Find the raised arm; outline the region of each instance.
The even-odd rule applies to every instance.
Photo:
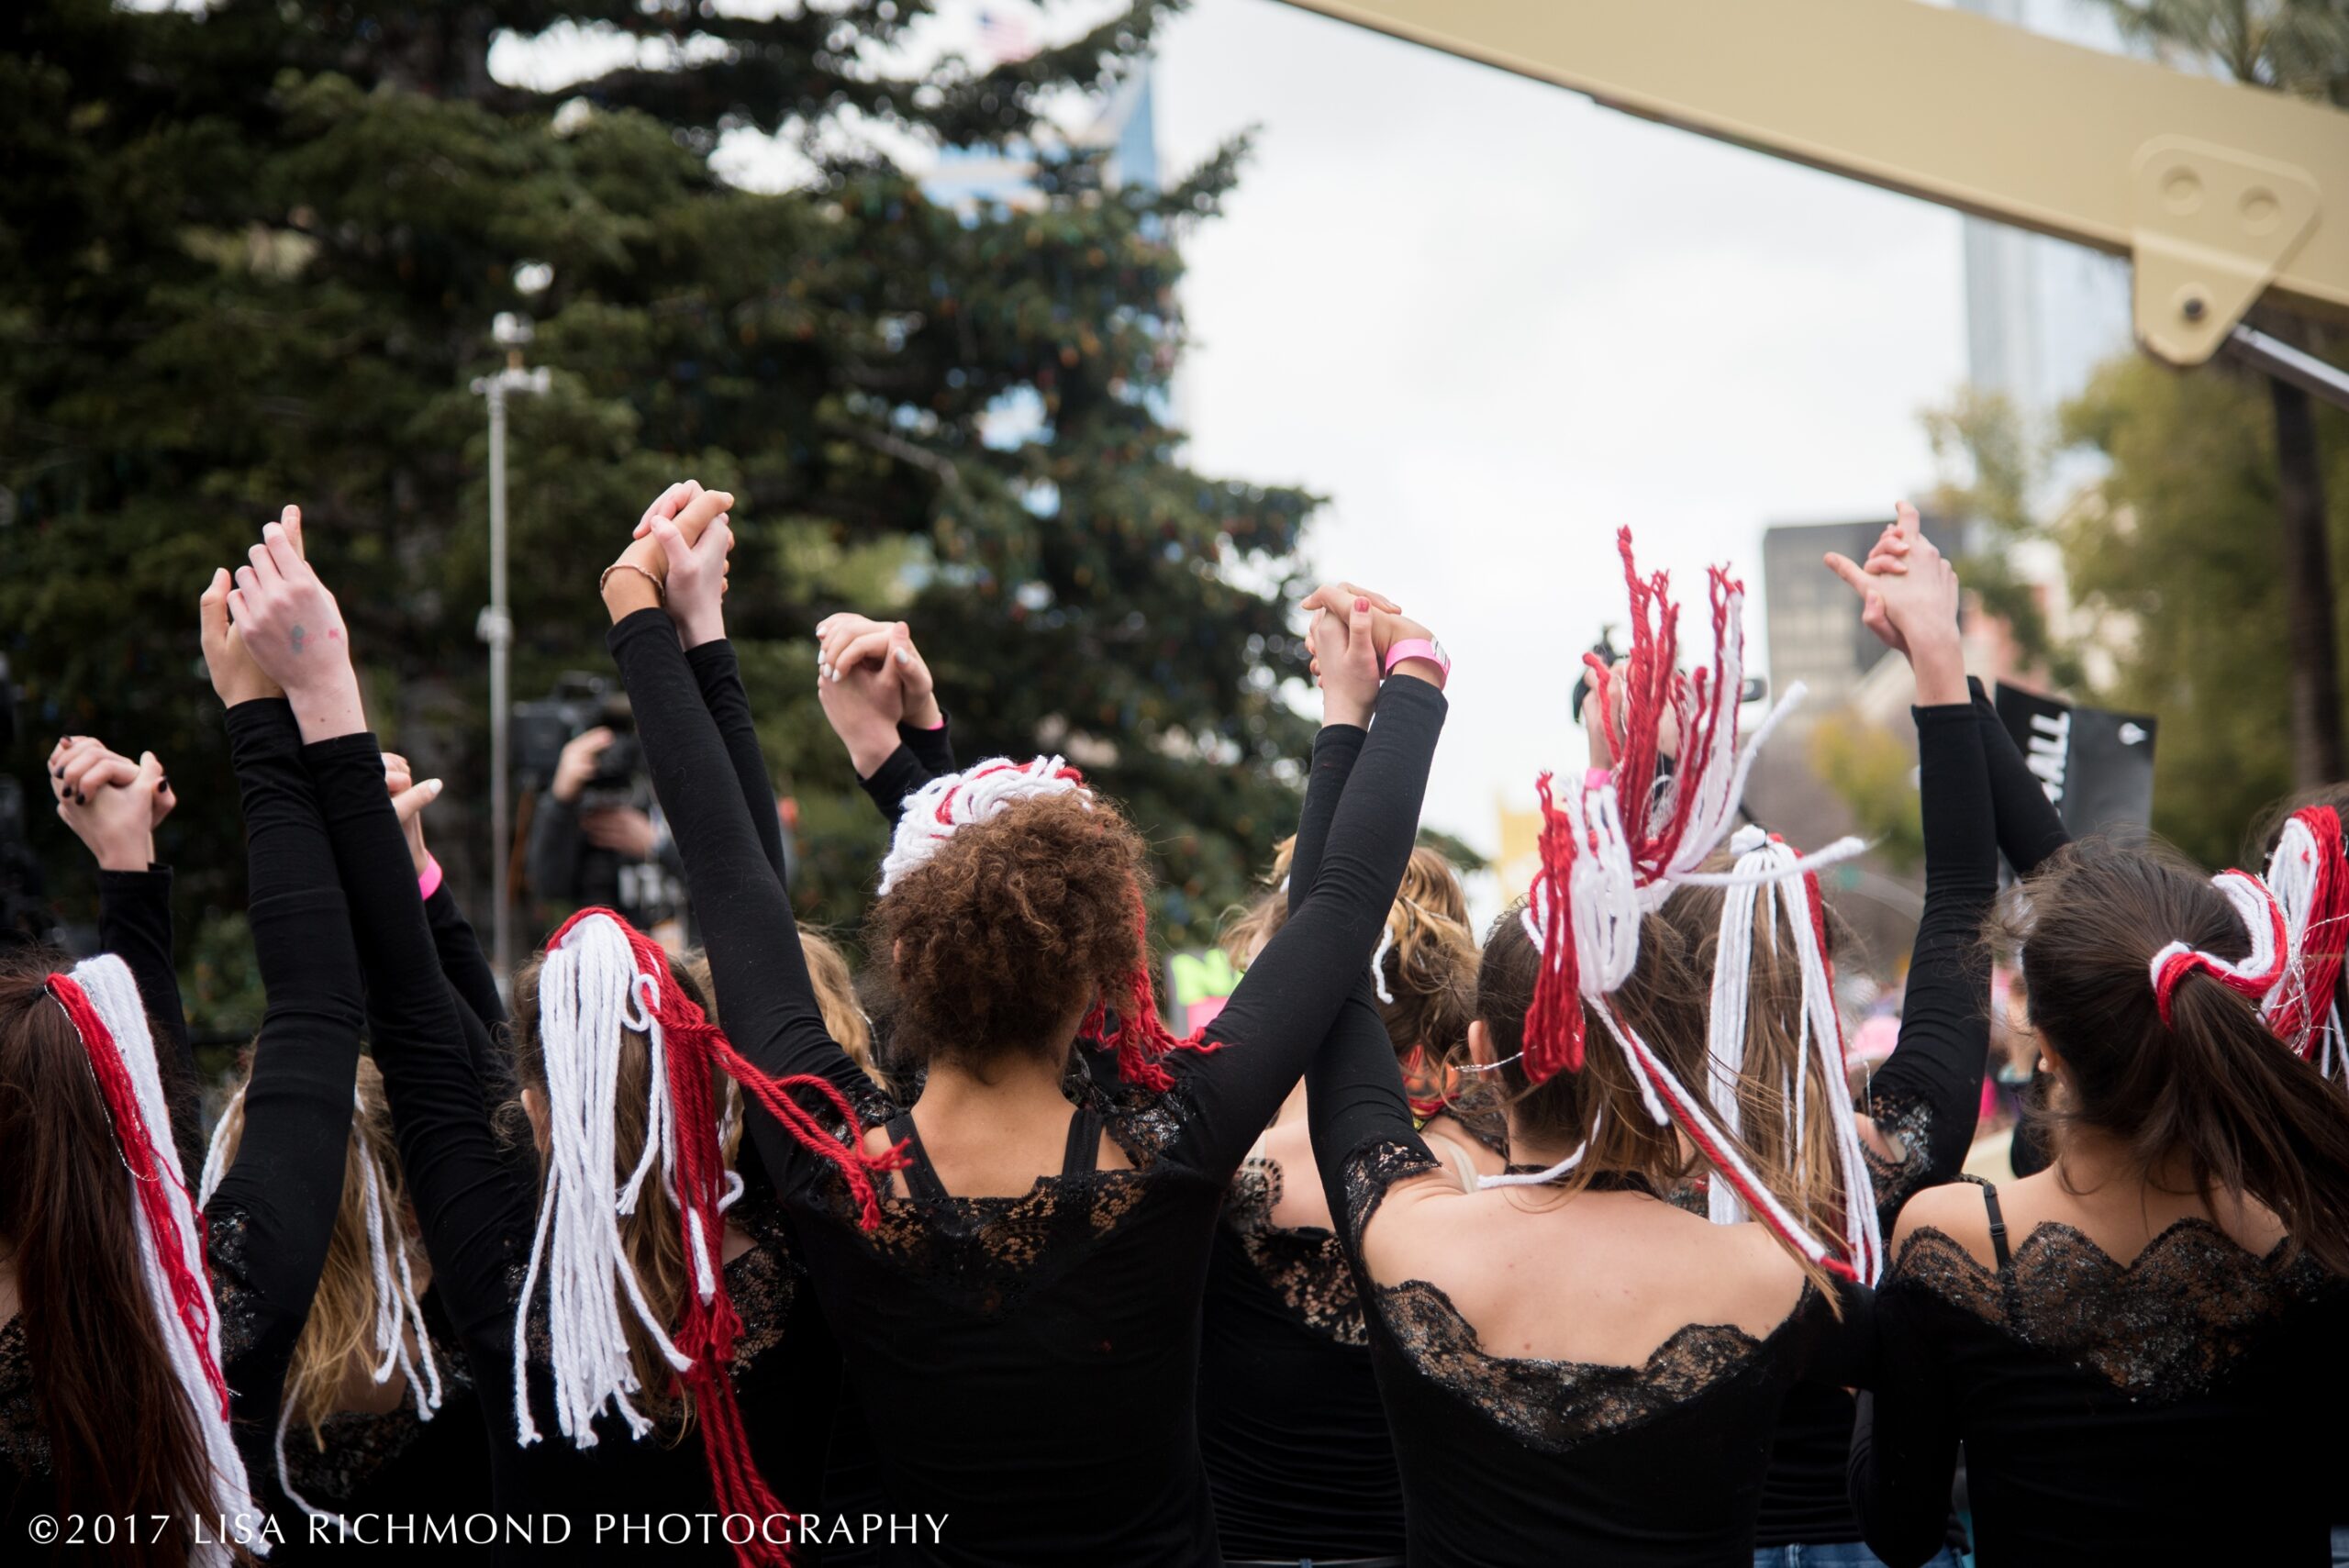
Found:
[[[662,608],[650,575],[632,565],[607,572],[603,593],[615,622],[608,642],[632,699],[646,764],[685,862],[729,1039],[762,1071],[777,1078],[808,1073],[825,1077],[855,1103],[871,1095],[870,1082],[827,1032],[806,967],[788,897],[763,855],[732,762],[680,644],[680,625]],[[690,594],[681,560],[717,573],[724,555],[723,526],[711,522],[732,500],[722,492],[695,496],[674,518],[679,539],[668,568],[672,594]],[[814,1173],[818,1163],[789,1134],[761,1111],[748,1121],[763,1162],[780,1185]]]
[[[441,975],[405,836],[386,790],[384,761],[365,721],[339,606],[301,555],[298,532],[272,525],[251,569],[240,573],[229,605],[248,649],[287,692],[304,743],[302,760],[316,791],[349,906],[367,986],[367,1018],[375,1058],[384,1074],[409,1194],[435,1270],[435,1286],[470,1350],[495,1357],[512,1319],[508,1263],[519,1260],[533,1223],[532,1195],[502,1154],[473,1061],[462,1044],[455,995]]]
[[[1412,660],[1377,691],[1377,717],[1342,792],[1314,879],[1289,919],[1253,962],[1208,1033],[1222,1049],[1185,1060],[1184,1084],[1194,1107],[1174,1152],[1200,1169],[1221,1176],[1234,1168],[1323,1041],[1347,996],[1366,981],[1367,962],[1413,846],[1428,773],[1447,707],[1434,666]],[[1333,650],[1322,655],[1325,673],[1340,655],[1375,675],[1376,654],[1367,604],[1346,619],[1326,615],[1317,628]],[[1304,876],[1292,870],[1293,900]]]
[[[818,699],[829,722],[847,750],[861,784],[894,829],[906,798],[939,775],[955,771],[948,722],[937,701],[934,681],[906,622],[876,622],[853,614],[838,614],[818,622]]]
[[[2044,861],[2070,842],[2068,832],[2038,776],[2032,773],[2017,745],[1979,680],[1969,682],[1974,709],[1979,725],[1999,848],[2017,878],[2032,876]]]
[[[300,740],[290,706],[282,698],[259,696],[228,709],[227,726],[244,811],[249,864],[248,917],[267,998],[242,1106],[243,1128],[235,1159],[206,1207],[215,1216],[241,1210],[246,1221],[235,1257],[215,1257],[215,1266],[236,1273],[262,1310],[252,1340],[231,1353],[260,1352],[268,1370],[240,1395],[269,1395],[306,1323],[334,1230],[352,1123],[355,1077],[363,1014],[363,986],[347,906],[321,818],[299,758]]]
[[[1915,508],[1904,503],[1865,572],[1838,554],[1827,562],[1862,598],[1864,622],[1909,660],[1916,677],[1921,811],[1926,850],[1926,906],[1915,945],[1897,1049],[1869,1082],[1864,1107],[1875,1124],[1870,1163],[1882,1222],[1887,1232],[1909,1195],[1955,1176],[1972,1142],[1988,1040],[1988,975],[1978,935],[1997,890],[1997,835],[1982,730],[1964,668],[1958,617],[1961,593],[1955,573],[1921,530]]]
[[[174,1140],[185,1168],[199,1168],[203,1155],[200,1096],[173,959],[171,869],[155,862],[153,833],[177,801],[159,761],[149,751],[135,762],[87,736],[61,739],[48,762],[59,816],[89,850],[98,867],[100,949],[122,958],[132,973],[160,1050],[178,1069],[165,1073]]]

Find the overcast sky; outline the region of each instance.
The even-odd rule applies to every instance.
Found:
[[[1759,666],[1759,537],[1766,523],[1884,515],[1934,473],[1916,414],[1963,380],[1965,347],[1959,220],[1943,210],[1606,110],[1578,96],[1264,0],[1201,0],[1166,31],[1157,84],[1160,147],[1171,172],[1190,166],[1232,131],[1258,126],[1256,151],[1225,215],[1191,237],[1183,299],[1196,341],[1182,373],[1181,409],[1205,472],[1305,485],[1330,497],[1308,547],[1316,569],[1383,587],[1436,629],[1455,656],[1453,715],[1430,789],[1428,821],[1494,849],[1497,795],[1530,806],[1537,771],[1582,763],[1581,738],[1564,711],[1580,649],[1625,606],[1611,538],[1620,525],[1701,604],[1704,564],[1725,560],[1745,569],[1757,605],[1747,619]]]
[[[1623,524],[1701,605],[1704,565],[1724,560],[1747,570],[1755,668],[1762,665],[1758,539],[1765,523],[1880,516],[1933,477],[1917,410],[1951,394],[1964,374],[1959,219],[1943,210],[1604,110],[1580,97],[1264,0],[1199,0],[1163,31],[1155,87],[1163,172],[1177,177],[1234,132],[1257,128],[1256,151],[1224,214],[1190,235],[1183,300],[1195,340],[1177,388],[1197,467],[1219,476],[1300,484],[1330,497],[1309,539],[1315,568],[1387,590],[1438,632],[1458,661],[1451,723],[1431,787],[1427,820],[1489,851],[1497,847],[1497,799],[1530,806],[1537,771],[1582,765],[1582,740],[1564,711],[1581,649],[1625,607],[1612,535]],[[498,76],[549,87],[597,73],[642,47],[608,29],[565,27],[529,43],[508,36],[491,56]],[[885,64],[896,72],[948,49],[978,55],[980,0],[952,0]],[[720,164],[747,184],[784,189],[810,169],[786,144],[737,135]],[[1118,0],[984,0],[1050,39],[1074,34]],[[851,127],[844,134],[873,137],[918,171],[930,152],[886,128]],[[732,10],[796,0],[728,0]]]

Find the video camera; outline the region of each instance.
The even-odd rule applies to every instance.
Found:
[[[613,729],[615,739],[604,751],[580,798],[583,810],[629,805],[641,761],[640,744],[636,734],[629,698],[615,680],[602,675],[571,671],[560,676],[548,698],[515,704],[512,716],[516,770],[537,788],[551,783],[564,746],[576,736],[599,726]]]

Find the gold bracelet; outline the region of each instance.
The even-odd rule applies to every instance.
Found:
[[[656,595],[656,602],[665,606],[665,584],[648,570],[633,562],[620,562],[607,567],[599,576],[599,594],[603,589],[612,572],[621,570],[636,572],[653,585]]]

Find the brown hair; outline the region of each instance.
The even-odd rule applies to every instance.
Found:
[[[1772,917],[1779,888],[1766,885],[1753,900],[1746,1040],[1737,1084],[1742,1143],[1761,1181],[1820,1240],[1841,1247],[1845,1220],[1844,1176],[1826,1096],[1853,1097],[1841,1067],[1831,1074],[1822,1065],[1819,1051],[1802,1046],[1803,992],[1800,962],[1790,922],[1781,913]],[[1699,1028],[1707,1047],[1702,1066],[1681,1080],[1701,1095],[1717,1069],[1709,1061],[1709,1001],[1728,890],[1683,884],[1671,891],[1660,911],[1698,994],[1707,999],[1707,1018]],[[1787,1086],[1800,1081],[1815,1114],[1807,1116],[1799,1145]],[[1832,962],[1837,930],[1831,914],[1821,933],[1822,957]],[[1700,868],[1710,873],[1733,869],[1736,857],[1718,852]]]
[[[1380,960],[1381,977],[1394,1000],[1379,1006],[1398,1057],[1422,1046],[1432,1059],[1442,1060],[1464,1045],[1468,1025],[1474,1018],[1478,945],[1468,917],[1464,890],[1452,863],[1439,851],[1421,845],[1411,852],[1386,927],[1392,938]]]
[[[828,1034],[874,1083],[886,1092],[891,1086],[874,1061],[871,1025],[856,995],[853,974],[845,957],[837,945],[822,934],[802,928],[799,936],[803,955]]]
[[[1104,993],[1118,994],[1127,976],[1146,960],[1141,919],[1145,853],[1140,838],[1108,799],[1069,795],[1019,800],[987,820],[964,825],[874,904],[867,951],[885,956],[896,1005],[892,1045],[911,1062],[951,1059],[981,1072],[993,1061],[1027,1051],[1058,1057],[1068,1043],[1048,1033],[1074,1021]]]
[[[1453,865],[1440,851],[1420,845],[1409,856],[1386,926],[1390,939],[1379,962],[1380,976],[1394,1001],[1378,1004],[1398,1059],[1420,1046],[1436,1063],[1453,1060],[1464,1046],[1468,1023],[1474,1018],[1478,946],[1468,918],[1465,893]],[[1295,838],[1277,844],[1266,890],[1228,917],[1219,941],[1235,966],[1244,967],[1249,955],[1286,925]]]
[[[322,1450],[324,1421],[338,1410],[349,1369],[358,1361],[374,1362],[377,1305],[369,1239],[366,1166],[370,1160],[394,1228],[385,1240],[406,1248],[412,1263],[422,1258],[422,1250],[409,1228],[406,1196],[382,1075],[370,1057],[359,1058],[353,1122],[364,1129],[365,1142],[354,1136],[347,1141],[340,1203],[310,1308],[292,1354],[282,1397],[286,1408],[307,1424]],[[241,1088],[222,1115],[215,1140],[225,1140],[228,1159],[233,1160],[241,1140],[244,1106]]]
[[[1586,1150],[1580,1163],[1555,1184],[1564,1195],[1585,1190],[1600,1174],[1636,1178],[1663,1196],[1698,1169],[1701,1160],[1671,1123],[1658,1124],[1647,1111],[1636,1072],[1588,1004],[1582,1005],[1587,1041],[1583,1066],[1533,1084],[1523,1070],[1524,1021],[1540,973],[1541,951],[1523,929],[1521,903],[1504,912],[1488,934],[1478,973],[1477,1017],[1488,1029],[1500,1065],[1497,1076],[1518,1133],[1546,1147]],[[1690,1092],[1700,1093],[1709,1068],[1706,1008],[1710,988],[1676,928],[1659,913],[1642,916],[1638,956],[1631,974],[1609,998],[1624,1029],[1636,1032]],[[1840,1300],[1825,1270],[1776,1237],[1840,1317]]]
[[[643,1189],[652,1196],[619,1218],[622,1251],[657,1318],[673,1327],[677,1323],[690,1282],[676,1207],[663,1182],[651,1182]],[[648,1132],[646,1119],[651,1065],[647,1036],[624,1027],[614,1112],[615,1168],[624,1178],[641,1159]],[[539,983],[547,955],[543,949],[517,970],[513,986],[512,1051],[518,1085],[545,1094],[544,1044],[539,1031]],[[678,1381],[650,1333],[633,1313],[622,1314],[633,1369],[643,1391],[637,1403],[649,1416],[689,1418],[688,1403],[676,1392]],[[667,959],[670,978],[715,1021],[705,959]],[[530,1123],[519,1104],[508,1104],[504,1119],[511,1132],[530,1138]],[[713,1069],[713,1098],[723,1106],[738,1090],[724,1074]],[[739,1118],[731,1118],[731,1137],[722,1150],[730,1168],[739,1146]]]
[[[2061,1062],[2061,1104],[2047,1113],[2059,1147],[2076,1129],[2095,1129],[2126,1147],[2142,1174],[2179,1158],[2206,1204],[2215,1190],[2246,1194],[2276,1213],[2293,1241],[2334,1273],[2349,1273],[2349,1121],[2340,1091],[2280,1043],[2257,1014],[2257,1004],[2202,974],[2188,975],[2173,992],[2170,1022],[2162,1022],[2150,976],[2153,955],[2173,940],[2232,961],[2248,955],[2251,941],[2239,915],[2208,878],[2162,844],[2129,848],[2092,840],[2067,847],[2025,884],[2021,910],[2004,928],[2019,937],[2032,1021]]]
[[[35,950],[0,958],[0,1232],[9,1245],[31,1373],[34,1407],[49,1446],[56,1513],[167,1515],[173,1522],[159,1540],[128,1534],[106,1552],[117,1562],[183,1564],[191,1551],[190,1521],[212,1512],[209,1461],[184,1389],[173,1372],[143,1276],[133,1200],[112,1120],[74,1025],[44,988],[48,973],[70,965],[61,955]],[[173,1062],[158,1060],[170,1094]]]
[[[1218,942],[1235,968],[1244,970],[1252,956],[1286,924],[1288,913],[1288,891],[1286,884],[1293,863],[1296,839],[1293,835],[1277,842],[1273,862],[1263,887],[1245,903],[1227,911]]]
[[[1531,1141],[1564,1149],[1587,1146],[1583,1160],[1559,1184],[1564,1191],[1578,1191],[1601,1173],[1637,1177],[1661,1192],[1687,1175],[1691,1161],[1674,1127],[1655,1123],[1645,1108],[1635,1073],[1586,1004],[1588,1047],[1580,1071],[1560,1071],[1538,1084],[1529,1079],[1523,1064],[1524,1022],[1539,978],[1541,952],[1523,928],[1520,904],[1504,911],[1487,933],[1477,976],[1476,1016],[1486,1026],[1500,1065],[1497,1075],[1516,1129]],[[1701,993],[1662,978],[1684,973],[1675,956],[1675,936],[1656,916],[1643,917],[1637,965],[1614,999],[1626,1027],[1636,1028],[1685,1083],[1703,1065],[1704,1035]]]

